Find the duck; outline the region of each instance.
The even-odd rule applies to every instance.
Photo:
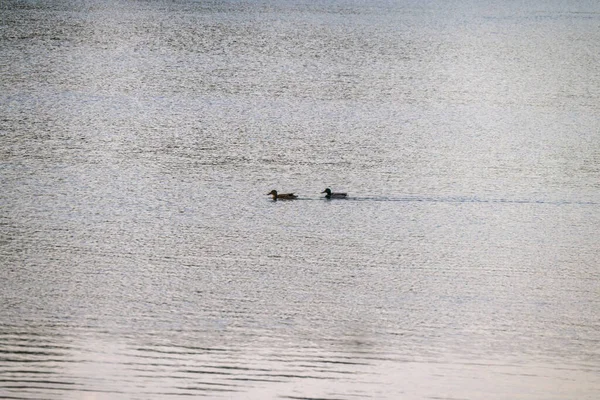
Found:
[[[325,198],[329,199],[334,198],[345,198],[347,197],[347,193],[332,192],[330,188],[326,188],[322,193],[326,193],[326,194]]]
[[[273,196],[273,200],[279,200],[277,199],[286,200],[292,200],[297,198],[298,196],[293,193],[277,194],[279,193],[275,190],[270,191],[272,192],[267,193],[267,195],[271,195]]]

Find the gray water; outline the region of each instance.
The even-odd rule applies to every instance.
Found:
[[[598,399],[600,394],[600,5],[594,1],[274,1],[3,1],[0,11],[0,397],[8,399],[171,399],[196,397],[244,399]],[[299,194],[298,201],[272,201],[266,194],[273,189]],[[324,200],[320,192],[327,187],[350,193],[347,200]]]

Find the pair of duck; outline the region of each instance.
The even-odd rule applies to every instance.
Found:
[[[277,190],[273,190],[266,195],[272,195],[274,201],[279,199],[284,200],[292,200],[297,198],[298,196],[293,193],[278,194]],[[346,198],[348,193],[332,192],[330,188],[326,188],[322,193],[326,193],[325,199],[337,198]]]

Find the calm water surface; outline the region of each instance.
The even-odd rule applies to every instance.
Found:
[[[246,399],[598,399],[600,387],[600,5],[591,1],[476,2],[468,1],[134,1],[1,1],[0,11],[0,397],[10,399],[163,399],[189,397]],[[271,201],[266,193],[273,189],[300,194],[297,201]],[[349,192],[350,199],[326,201],[319,192],[326,188]]]

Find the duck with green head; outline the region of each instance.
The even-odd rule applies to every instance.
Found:
[[[277,199],[284,200],[292,200],[297,198],[298,196],[293,193],[291,193],[277,194],[279,193],[275,190],[270,191],[272,192],[267,193],[267,195],[271,195],[273,196],[273,200],[279,200]]]
[[[326,194],[325,198],[327,199],[338,198],[346,198],[348,193],[332,192],[330,188],[326,188],[323,192],[320,192]]]

